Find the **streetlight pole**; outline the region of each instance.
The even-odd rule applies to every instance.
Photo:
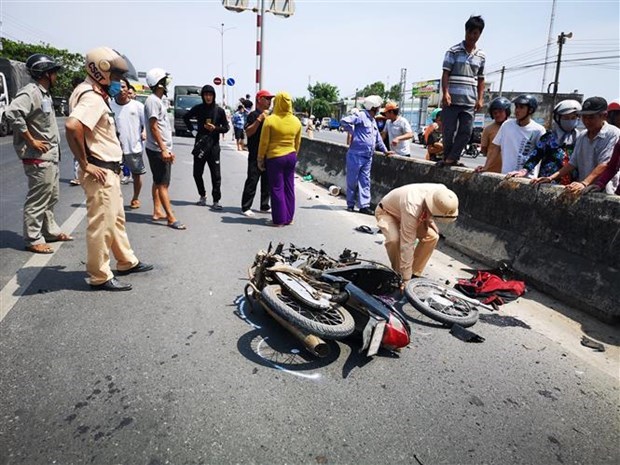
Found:
[[[221,67],[222,75],[221,77],[222,81],[221,85],[222,101],[222,106],[224,107],[226,103],[225,89],[226,81],[225,83],[226,78],[224,74],[224,33],[229,30],[236,28],[234,27],[224,28],[224,23],[221,23],[220,29],[216,27],[212,26],[208,26],[211,28],[216,30],[220,32],[221,38]]]

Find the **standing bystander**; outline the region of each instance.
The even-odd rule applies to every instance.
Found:
[[[355,111],[341,119],[341,126],[351,137],[350,143],[346,158],[347,202],[347,210],[353,213],[355,204],[358,204],[360,213],[371,215],[375,213],[370,206],[370,174],[374,153],[377,149],[388,155],[392,153],[386,147],[382,139],[374,118],[378,113],[382,103],[382,98],[376,95],[366,97],[363,104],[365,110]]]
[[[210,85],[204,85],[201,90],[202,103],[191,108],[184,116],[184,121],[189,131],[196,134],[195,143],[192,153],[194,157],[193,166],[193,175],[200,198],[196,204],[200,206],[206,206],[206,192],[203,177],[205,164],[208,164],[211,176],[213,204],[213,210],[223,210],[219,202],[221,198],[221,176],[220,155],[221,151],[219,143],[220,134],[224,134],[229,131],[229,126],[225,111],[215,103],[215,89]],[[191,122],[192,117],[197,119],[197,132]]]
[[[244,109],[243,105],[239,105],[236,112],[232,116],[232,122],[237,149],[239,151],[243,151],[244,130],[246,119],[245,109]]]
[[[146,174],[146,170],[143,159],[143,141],[146,137],[144,118],[144,106],[137,101],[129,99],[129,94],[130,84],[126,78],[121,78],[121,91],[110,103],[110,107],[114,114],[115,121],[117,128],[119,141],[123,150],[123,163],[129,170],[133,178],[133,195],[129,208],[136,209],[140,207],[140,202],[139,197],[142,186],[142,175]]]
[[[383,113],[386,119],[385,130],[388,137],[388,146],[393,150],[396,155],[405,156],[409,157],[411,154],[410,145],[410,141],[413,137],[413,133],[409,121],[403,117],[399,115],[399,108],[397,104],[393,102],[388,102],[385,106]]]
[[[66,241],[74,239],[61,231],[54,217],[54,206],[58,203],[59,185],[60,138],[50,91],[56,82],[58,73],[61,67],[52,57],[42,54],[33,54],[26,60],[26,69],[36,83],[30,83],[20,89],[4,114],[14,131],[14,147],[18,156],[21,160],[28,183],[28,191],[23,210],[23,232],[26,250],[35,253],[51,254],[54,250],[45,242]]]
[[[116,52],[109,47],[101,47],[88,51],[84,60],[88,77],[74,89],[70,99],[71,114],[66,122],[67,141],[80,166],[80,181],[86,195],[87,217],[88,223],[86,236],[87,254],[86,266],[92,290],[127,291],[133,287],[129,284],[117,281],[110,268],[110,249],[117,261],[117,274],[122,275],[150,271],[154,266],[139,262],[131,248],[125,227],[125,218],[120,181],[120,163],[122,159],[122,149],[116,135],[116,127],[108,105],[109,97],[115,97],[120,91],[120,79],[128,70],[127,62]]]
[[[449,49],[444,56],[443,71],[441,82],[442,90],[442,108],[444,159],[437,163],[441,166],[453,166],[457,164],[463,150],[471,137],[475,113],[483,106],[484,89],[485,81],[484,77],[485,55],[476,45],[483,31],[485,24],[481,16],[471,16],[465,24],[465,40]]]
[[[255,216],[251,208],[256,191],[257,185],[260,179],[260,211],[264,213],[270,212],[269,200],[270,196],[268,177],[266,172],[259,170],[258,165],[258,153],[259,145],[263,123],[268,114],[273,96],[269,91],[262,89],[256,94],[256,110],[251,112],[247,118],[245,129],[248,140],[248,160],[247,177],[242,194],[241,207],[242,214],[246,216]]]
[[[166,219],[169,227],[178,230],[183,230],[187,227],[174,216],[169,195],[169,188],[171,177],[171,166],[175,160],[175,156],[172,150],[172,132],[163,98],[167,93],[167,87],[170,81],[170,76],[166,71],[160,68],[153,68],[147,74],[146,80],[153,93],[146,99],[144,107],[146,132],[146,151],[153,177],[152,195],[153,199],[153,221]]]
[[[506,97],[498,97],[490,102],[488,110],[489,114],[493,118],[493,122],[488,125],[482,130],[480,151],[486,158],[485,164],[476,168],[474,172],[486,172],[501,173],[502,167],[501,147],[491,144],[500,128],[509,117],[511,113],[511,103]]]

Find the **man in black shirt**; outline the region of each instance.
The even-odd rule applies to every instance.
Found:
[[[260,90],[256,96],[256,109],[249,114],[246,120],[245,130],[247,135],[248,159],[247,179],[246,179],[242,196],[241,208],[242,212],[245,216],[254,216],[254,212],[251,209],[259,179],[261,184],[261,190],[260,211],[264,213],[270,212],[269,199],[270,193],[266,171],[259,170],[257,161],[260,136],[264,119],[266,118],[273,96],[268,90]]]
[[[193,175],[200,197],[197,205],[206,207],[206,192],[203,179],[204,167],[208,164],[211,176],[213,202],[212,209],[217,210],[223,210],[219,202],[221,198],[221,180],[219,136],[229,131],[229,125],[224,110],[215,104],[215,89],[210,85],[205,85],[201,90],[202,103],[191,108],[184,116],[184,121],[190,133],[196,130],[190,121],[193,117],[197,119],[197,131],[194,148],[192,152],[194,158]]]

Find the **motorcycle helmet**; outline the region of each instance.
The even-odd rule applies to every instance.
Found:
[[[533,114],[536,110],[538,106],[538,102],[535,97],[529,94],[522,94],[515,98],[512,103],[516,105],[525,105],[529,107],[529,114]]]
[[[374,108],[380,108],[383,102],[383,100],[380,96],[376,95],[372,95],[365,98],[363,104],[364,108],[369,111]]]
[[[579,101],[569,99],[560,102],[554,107],[553,112],[553,118],[556,123],[560,124],[561,116],[579,112],[583,108]]]
[[[45,73],[54,71],[58,71],[63,67],[56,62],[53,58],[47,55],[43,54],[34,54],[27,58],[26,67],[28,72],[33,79],[38,79],[42,77]]]
[[[159,85],[166,87],[169,81],[169,74],[164,69],[160,68],[153,68],[147,72],[146,79],[147,84],[152,90]],[[160,82],[165,79],[167,81],[163,83]]]
[[[110,85],[112,72],[123,74],[128,71],[128,66],[126,60],[116,51],[108,47],[98,47],[87,52],[85,59],[86,70],[87,74],[101,85],[106,86]]]
[[[609,103],[607,110],[609,112],[616,111],[620,111],[620,103],[617,102],[617,101],[613,101]]]
[[[457,195],[452,191],[446,188],[433,191],[426,195],[425,202],[434,220],[443,223],[449,223],[455,221],[459,215],[458,208],[459,203]]]
[[[437,118],[441,115],[442,109],[440,108],[435,108],[431,113],[430,117],[433,122],[437,120]]]
[[[488,108],[488,112],[491,117],[494,110],[500,109],[505,111],[507,119],[511,114],[511,102],[507,98],[503,97],[497,97],[491,101]]]

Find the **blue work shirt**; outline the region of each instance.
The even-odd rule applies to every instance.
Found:
[[[341,119],[341,126],[344,130],[352,135],[352,140],[349,149],[349,153],[368,158],[372,157],[376,150],[386,153],[388,151],[381,137],[374,117],[366,110],[363,110],[356,114],[352,114]]]

